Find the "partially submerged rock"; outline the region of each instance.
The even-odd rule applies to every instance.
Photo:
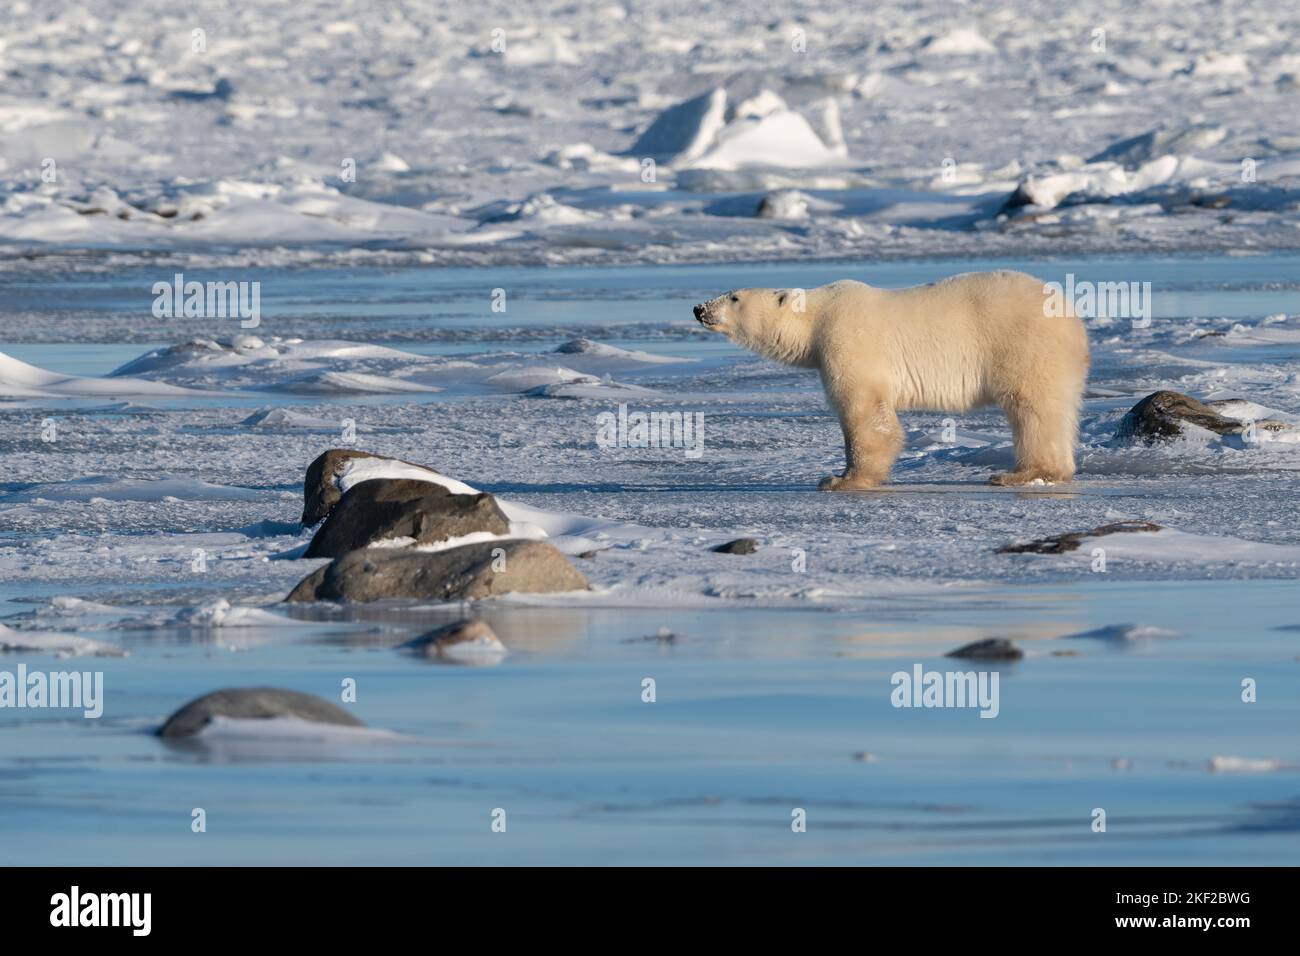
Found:
[[[388,539],[410,539],[409,544],[418,545],[431,544],[473,533],[508,534],[510,524],[490,494],[458,495],[439,485],[417,480],[380,478],[363,481],[347,490],[329,512],[303,556],[338,558],[351,551]]]
[[[986,660],[1016,660],[1024,657],[1024,652],[1010,640],[1005,638],[989,638],[970,643],[956,649],[944,656],[950,657]]]
[[[287,597],[287,601],[339,600],[366,602],[387,599],[415,599],[445,601],[487,598],[509,593],[546,593],[588,589],[587,579],[552,545],[544,541],[516,539],[475,543],[435,552],[386,548],[364,548],[349,553],[305,577]]]
[[[1155,531],[1161,530],[1161,526],[1150,522],[1140,521],[1123,521],[1100,526],[1087,531],[1072,532],[1037,540],[1022,544],[1008,545],[998,549],[997,554],[1036,553],[1034,554],[1059,554],[1077,550],[1085,539],[1105,536],[1110,534]]]
[[[455,663],[495,663],[507,654],[507,649],[487,623],[480,620],[465,620],[452,623],[423,634],[400,646],[404,650],[408,650],[426,658],[442,660]]]
[[[710,550],[719,553],[746,555],[754,553],[758,548],[759,544],[757,540],[752,538],[740,538],[715,547]]]
[[[275,688],[227,688],[199,697],[172,714],[157,733],[164,738],[183,738],[199,734],[214,717],[237,719],[266,719],[290,717],[309,722],[363,728],[363,723],[347,711],[314,695]]]
[[[1205,403],[1173,390],[1161,390],[1145,397],[1128,411],[1118,425],[1115,437],[1121,440],[1134,440],[1149,443],[1177,438],[1185,434],[1186,425],[1193,425],[1219,435],[1242,435],[1250,424],[1244,420],[1225,416],[1215,405],[1225,406],[1231,403]],[[1255,429],[1267,432],[1287,430],[1287,423],[1271,420],[1261,420],[1253,423]]]

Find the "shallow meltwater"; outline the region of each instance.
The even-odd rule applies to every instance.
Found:
[[[130,657],[28,661],[29,666],[103,671],[106,713],[96,721],[45,711],[0,710],[0,806],[7,821],[6,858],[109,865],[128,851],[168,864],[327,863],[340,858],[389,863],[706,863],[729,851],[755,863],[1050,863],[1066,852],[1094,863],[1286,862],[1295,855],[1299,767],[1276,757],[1293,754],[1297,698],[1286,691],[1295,662],[1297,617],[1291,582],[1085,583],[1073,586],[951,589],[922,596],[885,595],[858,610],[640,609],[492,606],[481,612],[511,651],[491,666],[456,666],[411,659],[396,648],[409,634],[449,618],[447,608],[365,608],[304,627],[120,630],[115,635]],[[175,746],[152,735],[167,713],[217,686],[282,686],[336,699],[346,680],[357,690],[349,709],[375,733],[298,736],[216,729],[201,743]],[[974,706],[895,707],[899,676],[917,670],[995,675],[996,719],[982,719]],[[941,655],[990,634],[1012,638],[1025,653],[1016,661],[962,660]],[[492,841],[492,814],[504,809],[512,842]],[[194,807],[206,810],[207,833],[188,832]],[[1107,810],[1106,833],[1091,830],[1095,808]],[[1243,679],[1260,689],[1255,703],[1242,702]],[[807,833],[790,832],[796,810],[806,813]]]
[[[4,275],[8,307],[0,395],[0,701],[0,859],[58,864],[491,863],[1289,864],[1300,847],[1300,698],[1293,692],[1300,645],[1299,445],[1208,434],[1153,447],[1116,441],[1119,420],[1146,393],[1169,388],[1283,425],[1300,421],[1300,256],[521,269],[259,269],[220,277],[261,282],[261,324],[152,317],[147,269],[33,281]],[[998,266],[1024,269],[1051,281],[1151,281],[1152,321],[1089,319],[1092,371],[1081,417],[1080,473],[1073,483],[1003,488],[988,483],[1013,460],[1009,429],[998,411],[904,414],[906,442],[889,484],[867,493],[819,495],[817,481],[844,467],[840,431],[814,372],[773,366],[700,329],[689,307],[732,287],[810,287],[849,276],[891,288]],[[591,591],[467,602],[281,603],[322,562],[301,557],[312,536],[300,523],[306,465],[329,447],[355,448],[423,465],[499,499],[514,522],[541,530],[591,582]],[[346,709],[365,729],[230,719],[181,744],[153,733],[185,703],[224,687],[272,687],[308,693]],[[398,645],[467,614],[487,622],[507,651],[462,663],[425,659]],[[698,445],[641,447],[601,442],[600,422],[649,410],[702,416]],[[102,716],[33,703],[23,676],[77,673],[102,682]],[[1032,545],[1089,529],[1150,527],[1055,550]],[[713,549],[743,537],[755,544],[728,554]],[[190,831],[194,809],[205,810],[206,833]]]

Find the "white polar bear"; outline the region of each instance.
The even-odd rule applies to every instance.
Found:
[[[770,359],[820,371],[827,399],[840,417],[848,466],[842,475],[824,478],[821,490],[863,490],[885,481],[904,442],[896,412],[902,410],[961,412],[997,403],[1011,424],[1016,456],[1016,470],[991,479],[1001,485],[1067,481],[1074,475],[1078,412],[1089,363],[1086,330],[1071,310],[1063,317],[1045,306],[1049,293],[1042,281],[1020,272],[967,273],[924,286],[889,291],[848,279],[810,290],[747,289],[730,292],[693,308],[701,324]]]

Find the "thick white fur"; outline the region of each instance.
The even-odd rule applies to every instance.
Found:
[[[903,433],[895,413],[904,409],[960,413],[993,403],[1002,407],[1012,427],[1016,456],[1015,471],[991,479],[998,484],[1069,480],[1073,474],[1078,411],[1089,362],[1086,332],[1077,316],[1056,317],[1046,314],[1044,282],[1021,272],[968,273],[927,285],[898,290],[880,289],[849,279],[811,290],[744,289],[732,292],[695,307],[699,321],[769,359],[820,370],[827,398],[839,416],[844,434],[847,462],[845,473],[822,480],[824,490],[861,490],[884,482],[902,446]]]

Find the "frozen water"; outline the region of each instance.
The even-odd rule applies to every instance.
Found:
[[[4,9],[0,60],[0,669],[103,671],[105,715],[0,707],[0,802],[5,860],[26,863],[1292,863],[1297,846],[1296,754],[1300,431],[1268,432],[1268,442],[1196,432],[1157,448],[1116,442],[1115,425],[1140,397],[1166,387],[1212,401],[1228,417],[1300,424],[1300,274],[1295,113],[1299,11],[1283,6],[1051,4],[1029,0],[988,8],[825,0],[790,17],[763,4],[361,4],[359,0],[231,5],[18,0]],[[839,430],[813,373],[774,366],[698,329],[690,305],[734,287],[811,287],[847,276],[891,288],[1001,266],[1056,281],[1152,283],[1150,323],[1102,314],[1087,320],[1093,357],[1076,482],[1011,489],[986,484],[1013,459],[1008,425],[998,412],[905,414],[906,445],[890,484],[868,495],[817,494],[817,479],[843,466]],[[516,536],[545,536],[591,579],[592,591],[460,605],[280,606],[280,598],[320,562],[301,558],[311,534],[298,524],[305,466],[325,448],[351,446],[414,464],[356,460],[339,482],[405,476],[496,494]],[[277,685],[337,701],[350,680],[366,731],[275,721],[219,721],[184,748],[149,733],[183,703],[221,687]],[[1002,666],[999,716],[890,707],[891,675],[990,636],[1013,640],[1026,656]],[[399,644],[471,612],[486,619],[510,653],[474,669],[399,653]],[[182,273],[184,281],[260,284],[259,320],[168,316],[153,306]],[[602,417],[626,411],[703,415],[700,447],[611,447],[599,440]],[[1002,546],[1134,519],[1163,530],[1089,538],[1069,554],[998,554]],[[239,824],[218,839],[188,840],[195,792]],[[485,839],[492,807],[510,812],[510,845]],[[748,556],[711,550],[742,535],[759,541]],[[1096,806],[1110,808],[1111,833],[1089,831]],[[794,807],[809,811],[808,833],[789,832]]]

